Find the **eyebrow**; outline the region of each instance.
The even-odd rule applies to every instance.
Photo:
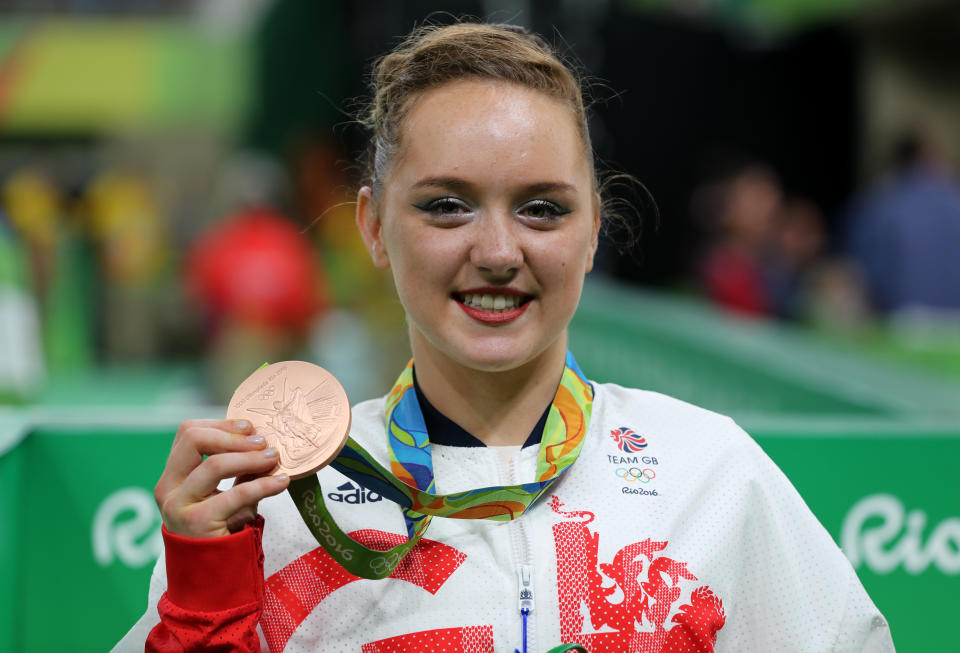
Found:
[[[427,177],[416,182],[412,187],[414,189],[426,187],[436,187],[447,188],[458,191],[469,190],[474,187],[471,183],[463,179],[455,177]],[[523,187],[524,191],[529,193],[574,192],[576,189],[573,185],[565,182],[555,181],[544,181],[530,184]]]

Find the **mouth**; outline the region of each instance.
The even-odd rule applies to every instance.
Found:
[[[475,288],[453,293],[452,297],[469,316],[481,322],[488,323],[498,323],[507,322],[517,318],[527,309],[534,296],[509,288]]]

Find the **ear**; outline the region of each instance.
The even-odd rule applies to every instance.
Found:
[[[381,269],[386,269],[390,265],[383,238],[381,221],[373,198],[372,189],[368,186],[364,186],[358,192],[356,206],[356,223],[362,238],[375,266]]]
[[[588,272],[592,271],[594,264],[594,259],[598,246],[599,232],[602,226],[601,217],[601,198],[598,192],[594,200],[594,212],[593,227],[589,247],[587,254],[587,259],[585,271]]]

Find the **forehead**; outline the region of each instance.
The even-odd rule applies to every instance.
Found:
[[[491,182],[562,181],[577,186],[590,183],[590,169],[582,139],[572,110],[562,102],[542,92],[507,82],[483,80],[458,80],[425,92],[416,98],[401,125],[400,150],[390,175],[402,183],[412,176],[465,176]]]

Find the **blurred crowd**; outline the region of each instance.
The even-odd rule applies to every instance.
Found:
[[[90,151],[78,158],[74,150],[6,158],[17,163],[0,169],[0,304],[2,355],[0,395],[26,400],[45,375],[87,369],[96,364],[163,364],[204,360],[210,401],[225,402],[238,382],[264,362],[291,359],[324,360],[357,397],[378,392],[381,351],[403,337],[401,316],[386,278],[374,271],[353,225],[351,186],[343,171],[343,156],[325,144],[308,144],[284,165],[269,157],[240,152],[211,164],[201,207],[184,186],[142,161],[103,165]]]
[[[201,200],[160,170],[130,162],[78,164],[75,150],[18,159],[0,170],[0,310],[4,324],[4,375],[22,389],[36,384],[43,373],[83,368],[96,363],[153,363],[205,359],[210,399],[222,402],[245,375],[265,361],[298,358],[324,361],[356,396],[374,395],[381,384],[377,369],[393,369],[404,355],[402,315],[384,276],[374,271],[353,226],[352,188],[341,153],[325,143],[309,143],[287,162],[241,152],[212,160]],[[901,142],[888,172],[853,195],[833,224],[813,199],[787,192],[773,168],[755,160],[731,166],[704,182],[691,196],[691,214],[702,235],[694,274],[705,298],[736,313],[805,323],[827,329],[852,330],[877,320],[922,317],[956,321],[960,303],[960,187],[933,143],[912,135]]]
[[[200,366],[209,400],[222,403],[248,373],[266,361],[301,358],[324,363],[356,399],[379,394],[409,354],[402,314],[388,277],[374,270],[353,224],[354,163],[348,123],[370,59],[426,12],[411,3],[316,3],[309,0],[269,0],[242,3],[195,0],[170,9],[163,3],[46,2],[50,23],[23,12],[31,3],[9,3],[0,25],[0,396],[0,403],[34,400],[46,378],[103,365]],[[651,187],[669,228],[644,232],[640,246],[619,258],[610,246],[598,266],[621,278],[683,289],[694,286],[704,299],[739,315],[788,321],[855,338],[874,325],[946,324],[958,375],[960,363],[960,188],[940,143],[956,163],[959,132],[953,56],[960,56],[953,30],[942,40],[925,38],[950,21],[916,7],[917,42],[900,40],[902,18],[861,25],[854,12],[831,27],[765,32],[757,26],[734,28],[704,2],[700,17],[667,17],[666,3],[591,3],[547,2],[502,17],[566,35],[588,68],[620,94],[617,102],[597,102],[591,128],[599,155]],[[883,175],[873,175],[873,155],[899,126],[914,120],[939,124],[938,139],[919,132],[903,137]],[[717,143],[759,152],[776,162],[738,157],[702,176],[695,163]],[[91,10],[98,21],[58,19]],[[128,23],[120,14],[139,12],[151,17]],[[490,13],[489,3],[476,3],[474,14]],[[641,4],[664,4],[664,11],[640,9]],[[865,176],[857,190],[848,176]]]
[[[896,146],[889,171],[854,194],[832,222],[812,198],[786,192],[775,170],[762,162],[750,161],[733,166],[701,185],[691,199],[692,214],[705,236],[695,272],[704,295],[717,304],[739,314],[773,317],[837,330],[858,327],[873,320],[931,320],[957,323],[960,315],[960,184],[934,143],[919,134],[908,134]]]

